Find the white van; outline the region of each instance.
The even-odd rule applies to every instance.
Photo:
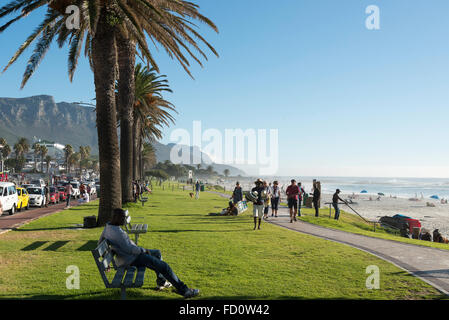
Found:
[[[0,182],[0,201],[2,205],[2,209],[4,213],[5,212],[8,211],[10,215],[14,214],[16,211],[18,201],[18,197],[16,187],[13,183],[7,182]]]

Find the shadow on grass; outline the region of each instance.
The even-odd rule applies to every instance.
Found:
[[[174,233],[191,232],[207,232],[211,233],[222,232],[242,232],[242,230],[155,230],[150,232],[155,233]]]
[[[36,241],[31,244],[21,249],[23,251],[31,251],[36,250],[46,244],[50,242],[48,241]],[[57,251],[57,250],[65,245],[71,241],[55,241],[43,250],[44,251]]]
[[[84,230],[82,227],[70,226],[66,226],[68,227],[63,227],[45,228],[14,228],[11,230],[21,232],[40,231],[61,230],[79,230],[83,229]],[[91,228],[89,229],[93,229],[95,228]]]

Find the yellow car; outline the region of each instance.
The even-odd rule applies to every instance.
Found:
[[[20,211],[24,208],[27,210],[29,209],[29,201],[30,197],[26,189],[18,187],[17,189],[18,201],[17,206],[17,210]]]

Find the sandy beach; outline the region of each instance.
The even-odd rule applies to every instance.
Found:
[[[449,204],[440,204],[440,201],[429,199],[418,199],[418,201],[412,201],[406,198],[390,198],[389,196],[383,197],[378,201],[376,199],[377,196],[371,196],[373,200],[369,201],[370,195],[356,195],[355,203],[350,206],[357,211],[362,216],[371,220],[376,220],[383,216],[392,216],[396,214],[402,214],[420,220],[423,227],[427,229],[431,232],[435,229],[439,229],[443,235],[449,235]],[[331,202],[332,194],[323,194],[324,202]],[[345,205],[341,205],[341,209],[349,213],[353,212]],[[348,199],[349,194],[342,194],[341,199]],[[436,207],[429,207],[425,204],[428,202],[434,204]]]

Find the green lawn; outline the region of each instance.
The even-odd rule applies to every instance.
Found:
[[[369,254],[344,245],[320,239],[264,223],[261,231],[253,231],[251,209],[239,217],[226,217],[208,216],[212,212],[218,212],[226,206],[227,200],[215,194],[202,193],[199,200],[191,199],[188,191],[174,190],[166,185],[164,190],[156,186],[145,207],[135,203],[128,207],[134,222],[148,222],[150,232],[140,237],[139,245],[149,248],[156,248],[162,251],[163,257],[185,283],[202,291],[199,299],[437,299],[443,297],[437,290],[394,266]],[[37,299],[120,299],[119,289],[105,289],[91,254],[102,229],[75,230],[73,225],[81,223],[84,216],[96,214],[97,201],[48,216],[30,223],[17,230],[0,235],[0,299],[14,299],[18,298]],[[128,299],[180,299],[179,295],[170,290],[163,292],[155,291],[155,273],[148,271],[143,289],[128,289]],[[366,267],[375,264],[380,268],[380,290],[366,290]],[[79,266],[80,273],[80,290],[70,290],[66,288],[66,268],[71,265]]]
[[[335,210],[333,208],[332,211],[331,218],[329,218],[329,208],[321,208],[319,217],[315,218],[315,209],[305,208],[301,208],[301,212],[302,216],[299,220],[329,228],[336,229],[358,234],[385,239],[407,243],[424,246],[442,249],[449,250],[449,245],[440,243],[405,238],[387,231],[377,225],[375,233],[374,231],[373,223],[368,223],[355,214],[350,213],[340,210],[340,217],[338,221],[334,219]]]

